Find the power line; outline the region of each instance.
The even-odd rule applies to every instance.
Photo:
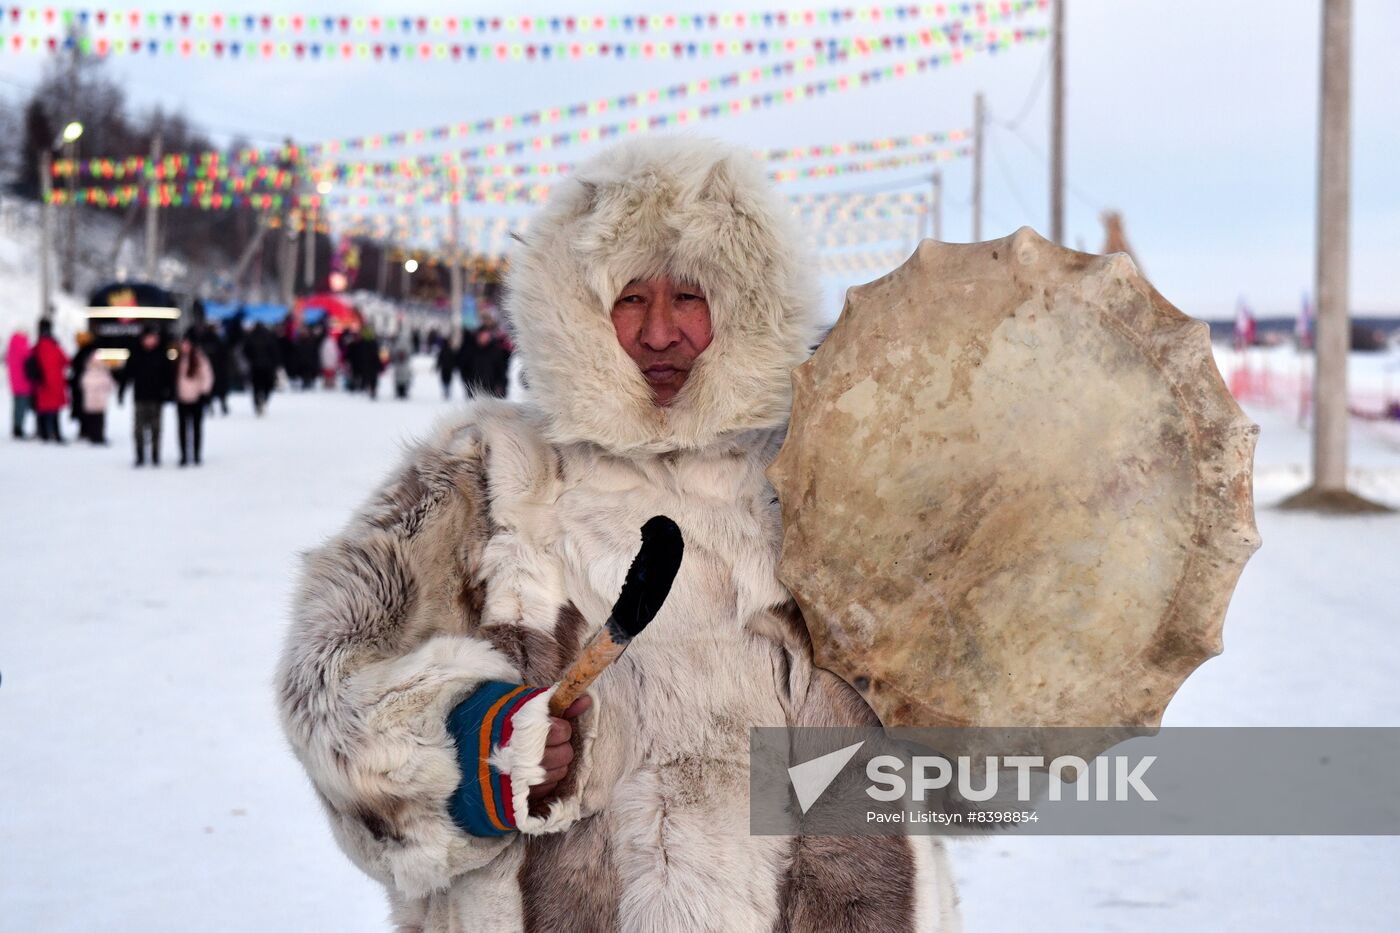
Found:
[[[1016,184],[1012,175],[1003,157],[999,147],[992,147],[992,153],[1003,178],[1014,199],[1023,211],[1026,218],[1032,218],[1035,214],[1034,210],[1030,208]]]
[[[208,124],[202,124],[199,129],[252,139],[261,139],[271,141],[280,146],[287,140],[295,137],[294,133],[281,133],[273,131],[257,131],[241,128]]]
[[[1036,156],[1048,165],[1049,161],[1047,154],[1025,135],[1019,128],[1004,121],[994,120],[992,122],[1013,133],[1022,144]],[[1100,199],[1096,199],[1082,191],[1066,179],[1066,188],[1090,209],[1096,211],[1102,210],[1104,202]]]
[[[6,74],[0,73],[0,81],[24,90],[31,91],[37,88],[35,84],[18,79]]]
[[[1047,50],[1043,57],[1041,66],[1029,92],[1017,115],[1011,122],[1011,126],[1018,126],[1025,120],[1038,97],[1048,72],[1051,59],[1050,51]]]

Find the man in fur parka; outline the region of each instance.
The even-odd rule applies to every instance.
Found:
[[[791,369],[806,357],[816,322],[815,266],[807,261],[785,207],[749,154],[703,139],[670,138],[618,144],[557,185],[512,259],[506,308],[530,390],[527,404],[477,399],[416,448],[339,535],[308,557],[277,682],[285,728],[349,857],[387,888],[394,922],[405,931],[886,931],[958,929],[956,899],[941,843],[929,837],[789,838],[749,834],[748,730],[759,725],[873,725],[877,719],[855,691],[813,662],[804,621],[776,575],[781,515],[764,471],[781,444],[789,411]],[[673,517],[685,536],[685,557],[670,596],[648,629],[561,720],[548,715],[549,686],[606,619],[638,547],[640,526],[658,513]]]

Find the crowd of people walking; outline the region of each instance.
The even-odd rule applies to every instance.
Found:
[[[430,333],[429,344],[436,347],[436,368],[442,387],[444,399],[450,398],[454,377],[459,377],[466,395],[487,395],[502,397],[507,396],[509,381],[509,362],[512,349],[508,338],[488,319],[481,327],[463,331],[460,338]]]
[[[79,333],[71,359],[60,345],[48,320],[40,321],[33,343],[24,331],[12,333],[5,357],[13,402],[12,438],[27,439],[27,421],[33,413],[37,440],[65,445],[60,416],[67,407],[79,439],[94,445],[107,445],[106,414],[114,392],[121,406],[130,392],[133,403],[134,466],[160,466],[163,416],[167,403],[175,404],[180,466],[202,465],[206,414],[230,414],[228,394],[248,390],[255,414],[264,415],[279,384],[303,390],[343,388],[376,399],[381,376],[390,370],[396,399],[408,399],[413,379],[413,357],[420,353],[433,354],[445,397],[450,399],[452,382],[460,378],[465,395],[507,395],[511,346],[508,337],[490,320],[453,338],[436,329],[422,331],[402,326],[383,344],[372,327],[334,331],[320,324],[293,335],[287,326],[275,330],[260,322],[247,329],[237,320],[191,326],[174,345],[157,326],[145,327],[123,362],[98,351],[92,333]]]

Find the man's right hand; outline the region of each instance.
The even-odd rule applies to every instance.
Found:
[[[562,717],[550,717],[551,723],[541,763],[546,772],[545,781],[530,788],[528,799],[533,804],[548,797],[567,776],[574,757],[573,741],[573,722],[592,707],[592,699],[586,695],[579,698],[565,710]]]
[[[448,713],[446,725],[455,745],[461,778],[447,805],[455,825],[472,835],[484,837],[499,836],[516,830],[517,820],[525,815],[515,811],[515,796],[526,774],[535,775],[537,766],[543,769],[545,778],[525,792],[525,804],[531,815],[540,815],[568,775],[574,761],[574,722],[592,707],[590,699],[584,696],[570,706],[561,717],[550,716],[542,750],[536,732],[527,750],[512,747],[516,739],[511,724],[515,715],[529,704],[547,703],[546,689],[502,681],[485,681]],[[494,743],[500,743],[501,758],[494,764],[482,760],[482,752]],[[518,781],[506,792],[503,775],[510,774]]]

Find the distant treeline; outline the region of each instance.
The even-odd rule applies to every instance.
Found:
[[[1377,351],[1385,348],[1389,339],[1400,330],[1400,316],[1353,315],[1351,319],[1352,331],[1351,349],[1359,351]],[[1280,317],[1257,318],[1255,324],[1256,345],[1268,345],[1291,343],[1295,340],[1296,317]],[[1212,341],[1226,344],[1234,338],[1234,321],[1207,321],[1210,327]]]
[[[133,113],[123,88],[108,75],[104,58],[76,56],[52,58],[40,81],[21,108],[17,133],[0,134],[0,158],[9,169],[8,190],[21,198],[38,199],[40,190],[39,165],[41,151],[50,146],[66,124],[75,120],[83,124],[83,134],[76,147],[78,157],[118,157],[149,154],[155,136],[161,135],[164,151],[197,153],[219,151],[208,136],[181,114],[155,109]],[[196,265],[221,266],[234,261],[239,246],[256,228],[256,218],[251,209],[223,211],[171,209],[162,216],[162,240],[167,247],[176,246],[184,259]],[[110,213],[126,215],[133,225],[140,218],[137,208],[108,209]],[[248,141],[235,138],[228,148],[246,148]],[[105,209],[84,206],[80,209],[89,213]]]

